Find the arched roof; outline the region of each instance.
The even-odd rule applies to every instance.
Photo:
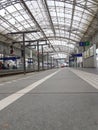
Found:
[[[45,39],[53,46],[55,51],[57,51],[57,53],[64,51],[64,47],[63,49],[62,46],[65,42],[65,48],[66,48],[66,43],[71,49],[71,45],[75,45],[82,40],[84,36],[87,31],[89,26],[91,26],[91,23],[96,16],[96,15],[98,11],[98,1],[96,0],[1,0],[0,3],[0,33],[6,35],[4,36],[9,36],[6,34],[13,32],[25,31],[36,30],[40,30],[40,33],[39,31],[35,33],[29,34],[26,35],[26,39],[24,40],[30,40]],[[12,36],[13,40],[17,40],[21,41],[22,37],[18,35],[14,35]],[[92,27],[92,31],[93,29],[96,25],[93,25]],[[65,53],[65,54],[69,52],[65,49]],[[56,45],[55,47],[55,43],[56,41]],[[60,45],[61,42],[61,47]]]

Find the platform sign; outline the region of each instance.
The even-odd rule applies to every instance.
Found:
[[[4,57],[0,58],[0,60],[11,60],[15,61],[16,59],[20,59],[20,57]]]
[[[79,42],[79,46],[84,46],[84,42]]]
[[[82,53],[78,53],[80,54],[74,54],[71,56],[76,57],[82,57]]]
[[[90,42],[88,41],[84,42],[79,42],[79,46],[90,46]]]
[[[85,44],[85,46],[90,46],[90,42],[88,41],[86,41]]]

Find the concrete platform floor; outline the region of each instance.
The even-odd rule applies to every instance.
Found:
[[[56,69],[46,71],[38,73],[18,77],[13,79],[10,78],[9,81],[1,81],[0,90],[0,130],[98,130],[98,89],[93,86],[88,82],[84,81],[81,77],[77,76],[77,72],[75,73],[71,69],[67,68],[61,68],[60,70]],[[35,81],[36,83],[35,87],[34,88]],[[96,77],[97,80],[94,82],[97,82],[98,80]]]

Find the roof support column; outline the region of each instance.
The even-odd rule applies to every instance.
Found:
[[[43,52],[43,45],[41,46],[42,48],[42,70],[44,70],[44,58],[43,55],[44,57]]]
[[[49,53],[47,51],[47,69],[49,69],[49,62],[48,64],[49,58]]]
[[[26,72],[26,66],[25,53],[25,34],[23,32],[23,63],[24,75]]]
[[[52,64],[52,55],[51,58],[51,70],[53,65]]]
[[[40,71],[40,65],[39,52],[39,41],[37,41],[37,54],[38,66],[38,71]]]

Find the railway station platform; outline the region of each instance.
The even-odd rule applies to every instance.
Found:
[[[76,68],[76,69],[86,72],[96,74],[98,75],[98,68]]]
[[[31,73],[24,75],[22,74],[13,76],[5,77],[0,78],[0,118],[0,130],[55,130],[98,130],[98,75],[90,72],[92,72],[92,70],[88,72],[77,69],[71,68],[65,67],[67,68],[62,68],[49,70],[45,71]]]
[[[98,0],[0,0],[0,130],[98,130]]]

